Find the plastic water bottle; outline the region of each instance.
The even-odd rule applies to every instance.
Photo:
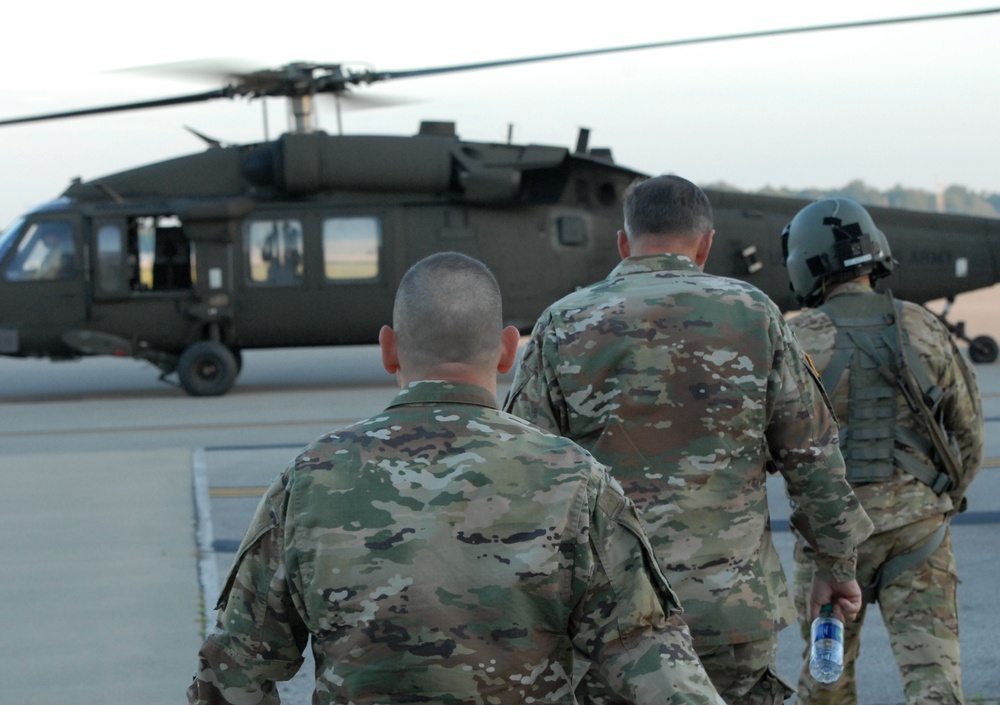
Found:
[[[814,679],[822,683],[832,683],[842,675],[844,658],[843,629],[843,623],[833,616],[832,605],[823,605],[819,617],[814,620],[811,627],[811,644],[809,668],[811,674]]]

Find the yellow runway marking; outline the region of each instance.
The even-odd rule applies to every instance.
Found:
[[[209,496],[212,498],[233,498],[260,497],[267,491],[267,487],[214,487],[209,489]]]

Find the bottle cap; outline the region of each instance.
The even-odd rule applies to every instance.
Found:
[[[821,608],[820,616],[827,617],[832,616],[833,612],[833,605],[828,603],[829,604],[824,604]]]

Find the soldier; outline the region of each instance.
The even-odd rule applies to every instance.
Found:
[[[836,426],[823,392],[775,304],[750,284],[702,273],[714,235],[711,207],[703,191],[685,179],[670,174],[635,183],[625,193],[625,229],[617,234],[622,261],[605,280],[565,297],[545,310],[535,327],[505,405],[508,410],[580,443],[611,469],[640,510],[658,559],[680,599],[697,651],[716,687],[728,703],[781,702],[792,690],[776,674],[776,633],[796,617],[772,540],[765,483],[768,458],[783,475],[796,502],[791,521],[809,537],[820,566],[811,596],[816,608],[832,601],[836,613],[852,619],[860,604],[860,591],[853,577],[856,548],[872,528],[845,479]]]
[[[205,641],[188,697],[190,703],[275,703],[275,681],[291,678],[302,662],[302,652],[310,638],[316,663],[315,703],[573,703],[572,668],[574,650],[595,661],[601,679],[626,703],[722,703],[696,657],[686,627],[676,614],[677,601],[656,565],[634,508],[602,466],[577,446],[496,409],[496,374],[513,366],[519,337],[515,327],[502,328],[500,293],[494,277],[480,262],[452,252],[422,259],[403,278],[396,297],[392,327],[382,327],[380,338],[384,367],[396,375],[401,391],[383,413],[322,437],[298,456],[271,486],[256,512],[220,598],[218,629]]]
[[[983,420],[974,374],[939,319],[920,305],[892,300],[891,293],[875,293],[872,283],[892,272],[894,263],[886,240],[863,207],[846,198],[819,200],[800,211],[784,230],[783,244],[791,287],[802,305],[814,307],[789,322],[820,371],[841,423],[840,445],[847,464],[847,477],[875,526],[873,535],[860,547],[857,573],[866,605],[878,601],[901,675],[907,703],[962,703],[956,596],[957,574],[951,547],[948,516],[964,507],[964,493],[982,460]],[[856,623],[845,626],[845,673],[837,682],[826,686],[812,679],[805,667],[799,681],[799,703],[857,703],[854,667],[859,651],[864,605]],[[816,567],[800,536],[795,551],[798,607],[805,609],[805,589]],[[808,621],[801,611],[803,633],[808,640]]]
[[[74,251],[71,233],[65,223],[57,222],[43,224],[42,238],[48,250],[39,267],[37,275],[39,279],[59,279],[72,276],[74,268],[73,259]]]

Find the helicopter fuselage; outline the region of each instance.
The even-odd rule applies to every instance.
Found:
[[[72,357],[91,353],[144,357],[170,373],[185,350],[198,341],[213,341],[235,352],[255,348],[373,343],[382,324],[389,323],[397,283],[411,263],[437,250],[459,250],[487,262],[502,285],[506,321],[527,331],[545,303],[605,275],[613,262],[621,194],[637,173],[614,165],[606,155],[571,154],[560,148],[462,143],[452,136],[344,138],[320,134],[286,136],[277,142],[247,147],[222,148],[72,186],[61,199],[32,212],[5,234],[0,259],[0,354],[20,356]],[[39,269],[46,253],[41,231],[58,227],[72,235],[70,266],[54,277]]]
[[[588,150],[584,133],[575,151],[554,147],[462,142],[449,124],[425,124],[418,136],[402,137],[289,134],[274,142],[215,149],[73,185],[57,200],[31,212],[0,238],[0,355],[64,358],[103,353],[147,359],[168,375],[176,371],[187,392],[202,395],[225,393],[238,373],[241,350],[372,343],[391,316],[396,285],[411,264],[434,251],[458,250],[486,262],[501,284],[506,321],[526,333],[545,307],[567,293],[605,277],[617,262],[616,233],[621,227],[621,194],[640,173],[615,164],[606,150]],[[1000,279],[1000,221],[870,208],[902,262],[890,283],[897,297],[922,302],[992,285]],[[754,282],[785,310],[795,307],[782,263],[780,231],[805,201],[709,190],[717,232],[707,271]]]

